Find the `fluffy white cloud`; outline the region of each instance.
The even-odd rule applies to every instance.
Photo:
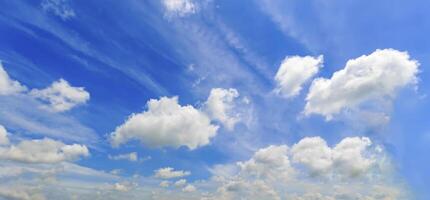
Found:
[[[400,184],[395,184],[395,175],[390,173],[387,167],[387,160],[382,148],[372,144],[369,138],[361,137],[349,137],[345,138],[333,147],[329,147],[324,139],[317,137],[305,138],[293,145],[290,151],[286,145],[272,146],[258,150],[249,160],[236,163],[237,170],[231,170],[227,173],[214,174],[213,181],[220,183],[216,192],[211,193],[207,199],[295,199],[299,200],[316,199],[400,199],[405,198],[406,193]],[[219,169],[211,172],[219,173]]]
[[[127,185],[120,183],[115,183],[112,188],[114,190],[122,192],[127,192],[129,189]]]
[[[195,192],[196,190],[195,186],[194,186],[190,184],[189,184],[183,188],[182,191],[187,192]]]
[[[189,171],[178,170],[174,170],[174,169],[170,167],[165,167],[167,168],[161,168],[155,171],[155,175],[154,175],[156,178],[169,179],[182,177],[187,176],[191,174]]]
[[[115,155],[109,155],[108,158],[112,160],[128,160],[133,162],[138,161],[138,156],[137,152],[131,152],[131,153]]]
[[[5,145],[9,144],[8,133],[6,129],[1,125],[0,126],[0,145]]]
[[[12,145],[4,147],[0,147],[0,159],[10,160],[31,163],[55,163],[65,161],[72,161],[77,159],[82,156],[89,156],[89,152],[86,146],[77,144],[67,145],[61,142],[46,138],[42,139],[30,140],[25,140],[20,142],[16,145]]]
[[[293,169],[290,165],[290,161],[287,154],[288,148],[286,145],[276,146],[271,145],[271,146],[258,150],[251,159],[245,162],[239,162],[238,165],[240,168],[243,175],[259,178],[270,179],[276,179],[280,177],[287,179],[293,173]]]
[[[332,150],[327,146],[326,141],[319,137],[311,137],[309,138],[305,138],[300,141],[292,147],[291,152],[292,157],[292,161],[296,163],[300,163],[307,167],[311,172],[317,174],[328,171],[332,166]]]
[[[181,179],[177,181],[173,184],[177,187],[182,187],[186,185],[187,183],[186,179]]]
[[[314,113],[323,115],[329,120],[336,114],[340,112],[344,109],[352,109],[356,108],[367,101],[372,100],[388,99],[393,98],[399,89],[408,85],[416,83],[419,63],[415,60],[411,60],[407,52],[403,52],[392,49],[387,49],[379,50],[379,49],[369,55],[364,55],[355,59],[349,60],[346,64],[345,68],[334,73],[330,79],[318,78],[313,81],[306,99],[306,104],[304,112],[307,115]]]
[[[210,94],[205,104],[205,110],[213,120],[217,120],[223,124],[227,129],[232,130],[237,122],[241,120],[238,114],[235,114],[233,109],[235,104],[235,99],[239,98],[239,94],[237,90],[233,88],[228,89],[218,88],[213,88],[210,92]]]
[[[275,80],[277,84],[275,91],[278,94],[284,97],[289,98],[296,96],[300,93],[303,84],[305,83],[317,73],[323,64],[323,55],[317,57],[307,56],[302,57],[300,56],[296,56],[286,57],[282,62],[275,76]]]
[[[293,146],[291,152],[292,158],[295,163],[299,163],[307,167],[313,175],[318,175],[324,173],[336,172],[335,174],[352,177],[366,174],[375,161],[370,150],[368,149],[372,144],[369,138],[363,137],[349,137],[344,139],[333,148],[328,147],[325,141],[319,137],[311,137],[309,138],[305,138]]]
[[[152,99],[147,102],[148,110],[142,113],[134,114],[129,117],[125,123],[117,127],[115,131],[111,135],[111,141],[113,146],[117,146],[131,139],[139,139],[145,146],[152,147],[171,147],[178,148],[181,146],[187,146],[190,150],[209,143],[211,138],[215,136],[217,132],[218,126],[212,125],[208,116],[199,110],[190,105],[182,106],[178,104],[178,97],[169,98],[167,97],[163,97],[158,100]]]
[[[82,87],[75,87],[71,86],[67,81],[61,79],[54,82],[48,87],[44,89],[38,90],[40,89],[33,89],[30,91],[30,95],[43,101],[45,101],[49,104],[49,108],[56,112],[60,112],[69,110],[78,105],[86,103],[90,98],[90,94]]]
[[[195,13],[197,10],[197,5],[191,0],[162,0],[163,4],[167,12],[167,14],[180,16],[184,16]]]
[[[161,181],[159,185],[161,187],[166,188],[170,186],[171,182],[169,181]]]
[[[19,83],[20,82],[11,79],[8,74],[4,69],[2,64],[0,61],[0,95],[9,95],[19,93],[27,90],[27,88]]]
[[[374,156],[368,150],[372,143],[369,138],[363,137],[362,138],[356,137],[350,138],[345,138],[333,148],[333,163],[336,168],[340,170],[341,173],[344,173],[350,176],[357,176],[362,174],[368,172],[371,166],[376,163]]]

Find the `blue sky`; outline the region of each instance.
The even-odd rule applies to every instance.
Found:
[[[427,122],[430,115],[428,69],[430,57],[430,43],[427,36],[430,31],[430,19],[426,14],[430,3],[425,1],[382,0],[378,1],[336,1],[264,0],[258,1],[196,0],[102,1],[43,0],[39,1],[1,1],[0,24],[0,172],[0,199],[168,199],[173,197],[183,199],[334,199],[429,199],[430,159],[426,154],[430,149],[430,129]]]

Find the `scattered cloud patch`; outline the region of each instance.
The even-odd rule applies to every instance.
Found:
[[[196,190],[195,186],[194,186],[190,184],[189,184],[183,188],[182,191],[185,192],[195,192]]]
[[[174,97],[170,98],[166,97],[162,97],[158,100],[154,99],[149,100],[147,103],[148,110],[141,113],[133,114],[127,119],[125,123],[117,127],[115,131],[111,135],[111,141],[113,146],[117,146],[126,142],[132,139],[137,139],[145,146],[157,148],[166,147],[171,147],[178,148],[182,146],[185,146],[192,150],[198,147],[206,145],[210,142],[210,139],[216,135],[218,128],[216,125],[212,125],[208,116],[204,113],[190,105],[182,106],[178,103],[178,97]]]
[[[126,160],[134,162],[138,161],[138,156],[137,152],[131,152],[131,153],[115,155],[108,155],[108,158],[112,160]]]
[[[189,176],[191,173],[188,171],[178,170],[174,170],[174,169],[170,167],[165,167],[167,168],[161,168],[155,171],[155,175],[153,175],[157,178],[166,179],[181,178],[179,177]]]
[[[16,144],[12,144],[8,146],[0,146],[0,159],[16,161],[28,163],[56,163],[66,161],[73,161],[81,157],[85,157],[89,156],[89,151],[85,145],[73,144],[67,145],[59,141],[54,140],[47,138],[42,139],[24,140],[15,145]]]
[[[42,9],[46,12],[52,13],[53,14],[59,17],[63,20],[68,20],[76,16],[75,12],[71,7],[69,1],[70,0],[43,0],[41,4]]]
[[[232,130],[237,122],[240,121],[240,116],[234,111],[235,101],[239,96],[239,92],[233,88],[226,89],[220,88],[214,88],[210,91],[210,95],[205,103],[205,110],[211,118],[211,119],[216,120],[222,123],[228,130]]]
[[[198,9],[196,3],[191,0],[163,0],[162,2],[166,11],[166,15],[173,16],[177,16],[181,17],[196,13]]]
[[[5,130],[4,126],[0,125],[0,145],[5,145],[9,144],[8,133],[6,129]]]
[[[278,95],[288,98],[294,97],[298,95],[302,89],[302,85],[318,73],[319,69],[323,67],[323,56],[321,55],[317,57],[307,56],[302,57],[300,56],[287,56],[282,62],[275,76],[275,80],[277,84],[275,91]]]
[[[62,79],[54,82],[48,87],[44,89],[38,90],[40,89],[33,89],[30,91],[30,95],[36,98],[46,102],[49,104],[48,108],[56,112],[61,112],[69,110],[76,106],[86,103],[90,98],[90,94],[82,87],[74,87],[69,84],[66,80]]]
[[[17,81],[10,78],[8,74],[4,69],[2,64],[0,61],[0,95],[10,95],[19,93],[23,92],[27,90],[27,88]]]
[[[273,145],[257,150],[249,160],[236,163],[237,170],[230,170],[226,173],[217,173],[221,170],[213,170],[212,184],[219,183],[217,190],[209,195],[208,199],[326,199],[403,199],[408,194],[390,170],[391,163],[380,146],[372,144],[369,138],[363,137],[346,137],[333,147],[329,147],[324,139],[317,137],[310,138],[304,138],[290,148],[285,145]]]
[[[349,60],[346,64],[345,68],[334,73],[330,79],[322,78],[315,79],[312,84],[306,98],[306,105],[304,111],[305,115],[316,114],[322,115],[328,120],[332,119],[333,115],[337,114],[345,109],[356,109],[362,104],[372,100],[388,100],[394,98],[398,90],[408,85],[414,85],[417,81],[417,77],[419,63],[415,60],[412,60],[407,52],[403,52],[393,49],[379,49],[368,55],[364,55],[357,58]]]

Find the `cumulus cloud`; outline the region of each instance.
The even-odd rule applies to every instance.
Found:
[[[112,160],[126,160],[131,161],[133,162],[138,161],[138,156],[137,152],[130,152],[130,153],[115,155],[108,155],[108,158]]]
[[[383,150],[380,146],[372,144],[369,138],[363,137],[346,137],[333,147],[329,147],[324,139],[317,137],[309,137],[301,140],[290,149],[285,145],[273,145],[256,151],[249,160],[236,163],[237,170],[232,170],[228,173],[217,174],[218,170],[213,170],[214,174],[212,181],[220,183],[217,190],[209,195],[208,199],[295,199],[299,200],[316,199],[393,199],[405,198],[406,193],[400,184],[395,185],[395,174],[388,173],[389,163]]]
[[[333,148],[330,148],[322,138],[318,137],[303,138],[300,142],[294,145],[291,152],[292,158],[295,163],[299,163],[305,166],[314,174],[323,174],[332,170],[336,172],[336,174],[353,177],[367,173],[368,171],[375,162],[374,158],[368,149],[372,144],[369,138],[365,137],[350,137],[344,139]]]
[[[149,100],[147,103],[148,110],[142,113],[133,114],[127,119],[125,123],[117,127],[115,131],[111,135],[111,141],[113,146],[117,146],[132,139],[137,139],[146,146],[155,148],[160,147],[171,147],[178,148],[181,146],[186,146],[190,149],[194,149],[200,146],[206,145],[211,141],[209,140],[217,134],[218,126],[212,125],[208,116],[204,113],[190,105],[182,106],[178,104],[178,97],[167,98],[169,97],[163,97],[158,100],[154,99]]]
[[[169,181],[161,181],[159,185],[161,187],[166,188],[170,186],[171,182]]]
[[[165,167],[167,168],[161,168],[155,171],[155,175],[153,175],[157,178],[166,179],[178,178],[180,177],[189,176],[191,173],[188,171],[178,170],[174,170],[174,169],[170,167]]]
[[[0,147],[0,159],[17,161],[21,162],[32,163],[56,163],[66,161],[72,161],[77,159],[83,156],[89,156],[89,152],[86,146],[77,144],[67,145],[59,141],[54,140],[46,138],[42,139],[24,140],[15,145],[4,146]]]
[[[82,87],[74,87],[69,84],[66,80],[62,79],[54,82],[48,87],[44,89],[38,90],[40,89],[33,89],[30,91],[30,95],[36,98],[46,102],[49,104],[48,108],[56,112],[61,112],[69,110],[76,106],[86,103],[90,98],[90,94]]]
[[[198,7],[197,6],[192,0],[163,0],[162,2],[166,10],[166,14],[169,15],[174,15],[182,17],[187,15],[192,14],[196,12]]]
[[[213,120],[217,120],[223,124],[227,129],[232,130],[237,122],[241,120],[238,114],[234,112],[235,100],[240,96],[237,90],[233,88],[226,89],[220,88],[214,88],[210,91],[210,95],[205,103],[205,109],[208,114]]]
[[[305,115],[316,114],[324,115],[328,121],[336,114],[345,109],[354,109],[370,100],[392,99],[398,90],[408,85],[417,83],[417,76],[419,63],[411,59],[407,52],[403,52],[393,49],[379,49],[368,55],[364,55],[357,58],[349,60],[344,68],[334,73],[330,79],[322,78],[315,79],[312,84],[306,98],[306,105],[304,111]]]
[[[325,172],[331,168],[333,162],[332,155],[332,149],[328,147],[326,141],[319,137],[312,137],[308,138],[304,138],[292,147],[291,153],[293,162],[302,164],[308,168],[313,173],[320,173]]]
[[[2,64],[0,61],[0,95],[9,95],[18,93],[23,92],[27,90],[27,88],[19,83],[18,81],[14,80],[11,79],[8,74],[4,69]]]
[[[271,146],[258,150],[251,159],[245,162],[237,162],[242,174],[247,176],[272,180],[277,179],[278,177],[282,177],[287,180],[294,171],[290,165],[290,161],[288,157],[288,147],[285,145],[276,146],[272,145]]]
[[[7,199],[14,200],[44,200],[47,198],[35,187],[0,187],[0,197],[3,197]]]
[[[0,145],[5,145],[9,144],[8,133],[6,129],[1,125],[0,126]]]
[[[194,186],[190,184],[189,184],[183,188],[182,191],[187,192],[192,192],[196,191],[196,190],[195,186]]]
[[[177,181],[173,184],[177,187],[182,187],[186,185],[187,183],[186,179],[181,179]]]
[[[287,56],[282,62],[275,76],[275,80],[277,85],[275,92],[283,97],[290,98],[298,95],[302,89],[302,85],[315,75],[316,75],[323,64],[323,56],[321,55],[317,57],[307,56],[302,57],[300,56]]]

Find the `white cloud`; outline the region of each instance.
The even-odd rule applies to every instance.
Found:
[[[44,200],[46,199],[44,195],[34,187],[0,187],[0,197],[3,197],[7,199],[14,200]]]
[[[372,143],[369,138],[363,137],[362,138],[356,137],[352,137],[344,139],[333,148],[333,159],[334,167],[340,170],[340,172],[350,176],[357,176],[365,173],[369,170],[372,165],[376,163],[372,155],[368,155],[370,152],[368,150]]]
[[[126,185],[121,183],[115,183],[112,188],[114,190],[122,192],[127,192],[129,189],[130,188]]]
[[[186,179],[181,179],[177,181],[173,184],[177,187],[182,187],[186,185],[187,183]]]
[[[164,0],[162,1],[168,15],[186,16],[186,15],[193,14],[196,12],[198,7],[197,6],[192,0]]]
[[[10,160],[31,163],[54,163],[66,161],[72,161],[77,159],[83,156],[89,156],[89,152],[86,146],[77,144],[67,145],[59,141],[51,140],[53,139],[43,138],[45,139],[25,140],[20,142],[16,145],[12,145],[5,147],[0,147],[0,159]]]
[[[17,81],[11,79],[8,74],[4,69],[2,64],[0,61],[0,95],[9,95],[18,93],[26,91],[27,89],[26,87],[22,85]]]
[[[178,97],[169,98],[167,97],[163,97],[158,100],[152,99],[147,102],[148,110],[142,113],[134,114],[129,117],[125,123],[117,127],[115,131],[111,135],[111,141],[113,146],[117,146],[132,139],[138,139],[145,145],[149,147],[171,147],[178,148],[181,146],[186,146],[190,149],[194,149],[200,146],[206,145],[210,142],[210,138],[214,137],[217,132],[218,126],[212,125],[209,118],[202,112],[190,105],[182,106],[178,104]]]
[[[314,137],[305,138],[293,145],[290,151],[286,145],[271,146],[256,151],[250,159],[236,164],[238,171],[232,170],[228,173],[222,172],[218,174],[219,170],[213,170],[212,184],[219,183],[217,191],[210,194],[208,199],[295,199],[299,200],[316,199],[398,199],[404,198],[407,194],[399,180],[395,178],[395,174],[390,173],[390,165],[381,146],[373,145],[369,138],[361,137],[347,137],[331,148],[322,138]]]
[[[195,186],[194,186],[190,184],[189,184],[183,188],[182,191],[187,192],[195,192],[196,190]]]
[[[331,168],[332,164],[332,150],[327,146],[326,141],[319,137],[311,137],[309,138],[305,138],[300,141],[292,147],[291,152],[293,162],[302,164],[308,168],[312,173],[320,173],[325,172]]]
[[[298,95],[302,89],[302,85],[315,75],[316,75],[323,64],[323,56],[321,55],[317,57],[307,56],[302,57],[300,56],[287,56],[282,62],[275,76],[275,80],[277,85],[275,92],[283,97],[290,98]]]
[[[0,145],[5,145],[9,144],[8,133],[6,129],[1,125],[0,126]]]
[[[126,154],[122,154],[111,156],[113,155],[108,155],[108,158],[112,160],[128,160],[133,162],[138,161],[138,156],[137,152],[131,152]]]
[[[161,187],[166,188],[170,186],[171,182],[169,181],[161,181],[159,185]]]
[[[240,121],[240,117],[234,112],[235,100],[240,96],[237,90],[233,88],[226,89],[218,88],[213,88],[210,92],[210,94],[205,104],[205,110],[213,120],[217,120],[221,122],[227,129],[232,130],[237,122]]]
[[[178,170],[174,170],[174,169],[170,167],[165,167],[167,168],[161,168],[155,171],[155,175],[154,175],[156,178],[169,179],[182,177],[187,176],[191,174],[189,171]]]
[[[339,175],[350,177],[359,176],[367,173],[370,168],[375,162],[374,158],[370,154],[374,153],[368,150],[372,143],[368,137],[349,137],[344,139],[333,148],[330,148],[322,138],[318,137],[311,137],[309,138],[305,138],[293,146],[291,153],[293,161],[304,165],[314,175],[319,175],[325,173],[330,173],[334,172]]]
[[[50,12],[55,15],[59,17],[63,20],[67,20],[72,18],[75,17],[75,13],[73,9],[70,6],[68,0],[43,0],[41,4],[43,10],[47,12]]]
[[[76,106],[86,103],[90,98],[90,94],[82,87],[75,87],[71,86],[66,80],[62,79],[54,82],[48,87],[44,89],[38,90],[40,89],[33,89],[30,91],[30,95],[43,101],[45,101],[49,104],[49,108],[56,112],[60,112],[69,110]]]
[[[240,168],[242,173],[245,175],[258,178],[270,179],[271,180],[281,177],[288,179],[293,172],[293,169],[290,164],[290,161],[287,154],[289,148],[285,145],[277,146],[271,145],[271,146],[258,150],[251,159],[245,162],[239,162],[238,165]]]
[[[411,60],[407,52],[403,52],[392,49],[379,49],[368,55],[364,55],[355,59],[349,60],[346,64],[345,68],[334,73],[330,79],[318,78],[313,81],[306,99],[306,104],[304,112],[307,115],[315,113],[323,115],[329,120],[336,114],[340,112],[344,109],[353,109],[357,108],[362,104],[370,100],[390,99],[394,97],[399,89],[417,82],[417,76],[419,63],[415,60]]]

